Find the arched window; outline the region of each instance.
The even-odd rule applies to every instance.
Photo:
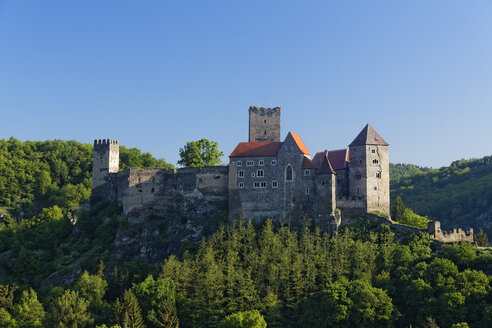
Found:
[[[289,164],[286,168],[286,176],[285,180],[288,181],[293,181],[293,171],[291,166]]]

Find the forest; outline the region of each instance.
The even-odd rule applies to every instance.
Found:
[[[341,229],[335,238],[319,230],[308,221],[300,231],[267,220],[259,223],[237,221],[223,226],[214,234],[197,245],[184,243],[181,251],[160,262],[150,263],[146,258],[120,259],[116,264],[110,257],[116,234],[130,225],[117,203],[93,203],[90,209],[78,210],[79,204],[89,200],[93,146],[72,141],[21,142],[12,138],[0,141],[0,327],[357,327],[490,327],[492,323],[492,256],[489,249],[475,247],[467,243],[444,245],[429,239],[428,235],[411,233],[395,235],[388,226],[361,219],[355,225]],[[490,180],[491,157],[478,160],[456,162],[448,168],[433,170],[399,168],[399,177],[392,180],[392,192],[418,213],[453,223],[451,215],[446,217],[437,210],[443,200],[435,196],[436,204],[419,199],[414,191],[427,185],[435,194],[453,191],[460,185],[465,207],[472,195],[483,202],[488,199],[471,191],[478,189],[487,196],[482,183]],[[174,167],[161,159],[156,159],[149,154],[120,146],[120,168],[137,167]],[[475,189],[466,189],[468,179],[475,183]]]

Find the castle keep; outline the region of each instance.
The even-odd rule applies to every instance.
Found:
[[[114,140],[94,140],[93,184],[93,197],[121,202],[125,215],[136,216],[151,212],[159,215],[185,217],[189,219],[227,215],[229,219],[241,218],[258,220],[267,217],[277,220],[301,220],[306,217],[321,220],[339,217],[339,211],[345,217],[352,217],[375,211],[389,213],[389,166],[388,145],[370,125],[366,125],[346,149],[334,150],[325,150],[311,154],[299,135],[291,132],[281,141],[280,117],[282,112],[279,107],[267,108],[252,106],[249,110],[249,142],[240,142],[229,156],[229,165],[203,168],[183,168],[175,170],[153,169],[131,169],[118,172],[119,144]]]

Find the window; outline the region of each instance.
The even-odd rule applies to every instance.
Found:
[[[309,169],[305,169],[307,170],[304,170],[304,176],[310,176],[310,172],[311,173]]]
[[[251,161],[247,161],[246,164],[248,166],[253,166],[254,165],[254,161],[250,160]]]
[[[309,196],[310,191],[309,188],[306,188],[305,192],[307,196],[308,194]]]
[[[373,152],[371,153],[376,153],[376,150],[374,149],[370,150]]]
[[[362,164],[362,159],[360,159],[359,162],[359,164]]]
[[[378,189],[377,186],[374,186],[374,190],[377,190]]]
[[[291,166],[289,164],[286,168],[286,172],[285,179],[287,181],[293,181],[293,171]]]
[[[260,185],[261,188],[266,188],[267,186],[267,182],[266,181],[262,181]]]
[[[264,123],[266,123],[266,119],[265,118]]]
[[[255,177],[255,173],[253,171],[251,174],[251,177]]]
[[[242,166],[242,161],[237,161],[236,164],[236,166]]]
[[[258,165],[260,166],[264,166],[264,160],[259,160]]]
[[[355,178],[360,180],[361,178],[361,173],[357,172],[355,174]]]
[[[267,133],[265,129],[264,133],[266,136]]]
[[[264,170],[262,169],[258,169],[257,172],[257,177],[263,177],[264,175]]]
[[[322,186],[325,186],[325,181],[322,181]]]
[[[272,188],[278,188],[278,181],[277,180],[273,180],[272,183]]]
[[[239,178],[243,178],[244,176],[244,170],[239,170],[238,172],[238,176]]]
[[[376,173],[376,178],[380,178],[379,179],[381,178],[381,173],[379,172]]]
[[[244,188],[244,182],[239,182],[238,185],[239,188]]]
[[[255,181],[254,184],[254,188],[259,188],[260,186],[260,182],[259,181]]]
[[[151,188],[151,192],[154,193],[155,192],[155,188]]]
[[[371,162],[374,164],[378,164],[379,163],[378,159],[375,159]]]
[[[272,160],[271,163],[272,167],[273,166],[277,165],[277,161],[276,160]]]

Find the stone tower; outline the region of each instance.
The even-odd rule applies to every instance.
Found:
[[[350,167],[349,168],[349,192],[351,196],[362,197],[366,202],[366,212],[377,211],[375,210],[390,213],[389,164],[388,144],[368,123],[364,128],[349,146]]]
[[[99,139],[94,141],[93,155],[92,190],[94,195],[95,191],[99,194],[103,194],[106,192],[104,187],[109,178],[110,173],[116,173],[119,169],[119,144],[117,140],[107,139]]]
[[[250,106],[249,111],[249,142],[280,142],[280,107],[269,108],[265,108],[256,106]]]

